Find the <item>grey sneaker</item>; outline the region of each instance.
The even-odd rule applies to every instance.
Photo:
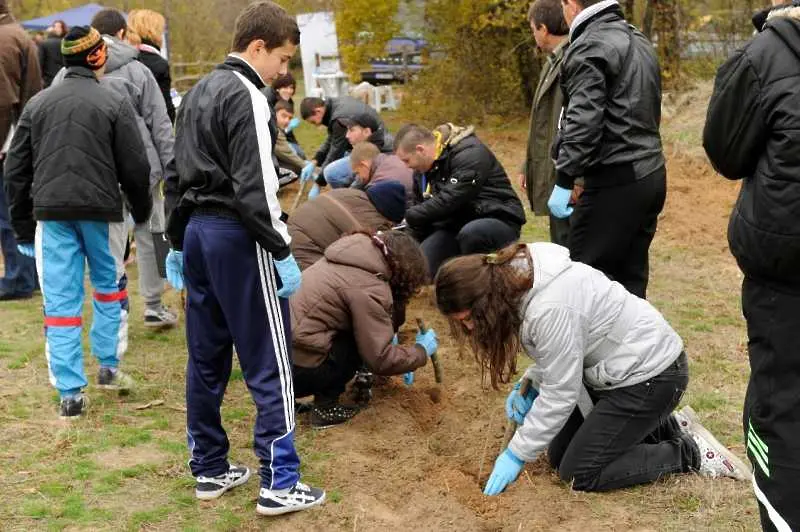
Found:
[[[61,399],[60,406],[60,419],[65,420],[76,420],[84,413],[88,406],[88,399],[81,393],[74,396]]]
[[[135,386],[135,382],[133,378],[118,369],[115,371],[106,367],[100,367],[98,374],[97,383],[99,388],[107,390],[112,390],[117,391],[121,395],[127,395]]]
[[[323,490],[305,485],[301,482],[297,482],[292,488],[285,490],[270,490],[266,488],[261,488],[257,505],[256,510],[258,514],[272,516],[284,514],[308,509],[323,504],[327,496]]]
[[[177,315],[173,313],[170,309],[162,305],[158,310],[146,309],[144,313],[144,326],[151,328],[170,328],[176,326],[178,319]]]
[[[250,469],[246,467],[231,464],[227,472],[217,476],[212,477],[200,476],[196,477],[196,497],[201,500],[208,500],[215,499],[223,495],[227,491],[233,488],[241,485],[247,482],[251,475]]]

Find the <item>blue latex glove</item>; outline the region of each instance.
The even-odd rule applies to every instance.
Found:
[[[568,218],[573,213],[573,208],[568,205],[571,198],[572,191],[555,185],[547,204],[553,216],[560,219]]]
[[[316,166],[313,162],[308,162],[302,169],[300,174],[301,182],[305,182],[312,177],[314,170]]]
[[[168,283],[176,290],[184,290],[183,258],[182,251],[170,250],[166,259],[166,271]]]
[[[432,356],[438,350],[438,337],[433,329],[429,328],[424,332],[418,332],[415,340],[416,344],[422,346],[428,356]]]
[[[308,195],[308,199],[310,200],[316,198],[320,193],[321,189],[319,185],[318,184],[314,184]]]
[[[538,391],[532,387],[524,397],[519,394],[521,382],[517,382],[506,400],[506,413],[508,418],[520,425],[522,424],[526,415],[531,408],[535,399],[538,395]]]
[[[35,250],[33,244],[18,244],[17,249],[19,253],[27,257],[32,258],[35,256]]]
[[[275,260],[274,263],[282,282],[282,288],[277,293],[278,297],[284,298],[288,298],[299,289],[301,282],[301,272],[292,254],[282,260]]]
[[[524,462],[517,457],[507,448],[496,460],[494,468],[486,485],[484,491],[484,495],[493,496],[500,494],[508,485],[516,480],[524,466]]]
[[[414,382],[415,378],[415,374],[412,370],[412,372],[408,372],[403,375],[403,380],[405,385],[408,386],[412,386]]]
[[[297,117],[293,117],[290,121],[286,129],[285,130],[286,133],[289,133],[298,127],[301,123],[301,119]]]

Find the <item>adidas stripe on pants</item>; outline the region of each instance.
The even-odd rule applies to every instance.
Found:
[[[753,489],[759,505],[762,526],[765,531],[789,532],[800,529],[800,509],[797,482],[800,474],[800,383],[800,294],[779,290],[746,276],[742,290],[742,303],[748,330],[748,348],[751,373],[745,401],[743,420],[746,448],[754,470]]]
[[[276,296],[280,283],[269,254],[258,245],[240,222],[222,217],[194,215],[187,227],[184,242],[184,268],[187,293],[186,330],[189,355],[186,380],[187,434],[191,455],[190,466],[194,476],[217,476],[227,471],[229,443],[221,423],[220,408],[232,368],[232,349],[234,344],[246,383],[256,405],[257,413],[254,434],[254,449],[261,462],[261,486],[271,489],[291,488],[299,480],[299,460],[294,447],[294,396],[291,372],[289,302]]]

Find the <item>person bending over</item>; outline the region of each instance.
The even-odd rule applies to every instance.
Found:
[[[688,385],[688,364],[682,340],[654,307],[592,267],[570,260],[567,248],[548,243],[514,244],[497,253],[468,255],[447,262],[434,280],[438,309],[450,319],[452,329],[471,346],[483,368],[489,371],[494,388],[508,381],[515,368],[519,348],[535,362],[524,374],[532,383],[531,392],[521,396],[519,382],[507,399],[507,415],[520,425],[506,450],[498,457],[484,493],[496,496],[517,478],[525,463],[534,461],[547,449],[549,461],[563,480],[579,491],[607,491],[655,481],[666,475],[693,472],[712,478],[725,476],[743,480],[751,478],[748,467],[714,438],[700,423],[688,407],[678,417],[672,415]]]
[[[408,301],[427,280],[425,260],[416,241],[405,232],[391,231],[374,235],[360,233],[345,237],[328,247],[323,258],[304,272],[302,286],[291,301],[294,356],[294,386],[297,397],[314,396],[311,418],[312,427],[323,428],[345,422],[358,413],[359,407],[339,404],[339,397],[358,369],[364,365],[373,373],[379,375],[400,375],[425,365],[429,356],[436,351],[438,344],[436,333],[431,329],[417,335],[415,345],[398,345],[395,333],[400,325],[395,317],[402,314]]]
[[[522,204],[512,187],[506,172],[494,154],[476,136],[472,127],[465,128],[446,123],[432,131],[418,125],[412,124],[403,127],[396,136],[395,151],[399,158],[414,171],[414,203],[406,212],[406,222],[420,242],[427,259],[431,278],[446,259],[463,254],[494,251],[517,240],[526,219]]]
[[[387,230],[402,221],[406,207],[403,187],[398,183],[384,182],[370,188],[366,191],[354,189],[336,189],[320,196],[318,201],[304,203],[292,214],[287,223],[288,230],[292,239],[291,248],[301,270],[305,270],[322,258],[327,247],[346,234],[364,230],[373,231]]]
[[[380,183],[393,182],[400,183],[405,189],[406,196],[409,203],[413,200],[413,173],[396,155],[381,153],[377,146],[369,142],[363,142],[354,146],[351,156],[351,162],[356,178],[352,186],[361,189],[367,189]]]
[[[353,146],[348,138],[348,127],[356,120],[364,121],[369,116],[370,128],[370,136],[364,139],[372,142],[382,149],[386,146],[391,146],[392,141],[387,129],[377,112],[366,104],[349,96],[324,99],[317,98],[305,98],[301,103],[301,114],[303,119],[314,125],[327,127],[328,136],[312,160],[321,170],[316,182],[318,186],[313,189],[308,197],[315,197],[319,192],[319,187],[329,184],[334,188],[350,186],[353,180],[353,172],[348,155]],[[313,169],[305,171],[301,178],[308,179],[313,171]]]

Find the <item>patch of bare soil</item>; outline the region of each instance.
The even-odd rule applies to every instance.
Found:
[[[414,318],[421,317],[441,334],[440,354],[445,383],[436,385],[430,365],[417,371],[415,385],[407,388],[397,376],[376,387],[371,405],[346,425],[317,433],[312,447],[330,454],[322,473],[328,488],[336,490],[342,499],[308,515],[290,517],[283,523],[295,530],[374,530],[553,531],[623,530],[752,529],[757,517],[747,485],[726,481],[707,481],[688,475],[669,478],[647,487],[604,494],[575,493],[560,481],[545,459],[529,465],[517,481],[501,497],[486,497],[481,494],[500,448],[504,427],[503,392],[495,392],[481,383],[481,372],[469,353],[461,355],[447,333],[447,324],[435,309],[429,291],[411,303],[404,335],[409,341],[414,332]],[[668,150],[668,198],[656,238],[657,246],[703,254],[704,260],[715,261],[727,251],[725,229],[738,187],[718,176],[702,158]],[[481,134],[513,176],[523,156],[526,133],[519,130]],[[294,185],[284,192],[284,206],[293,202],[297,189]],[[310,431],[309,425],[300,423],[299,432]]]
[[[92,457],[96,463],[106,469],[124,469],[144,465],[154,465],[166,463],[172,458],[168,454],[158,449],[153,445],[146,444],[130,447],[118,448],[97,454]]]

